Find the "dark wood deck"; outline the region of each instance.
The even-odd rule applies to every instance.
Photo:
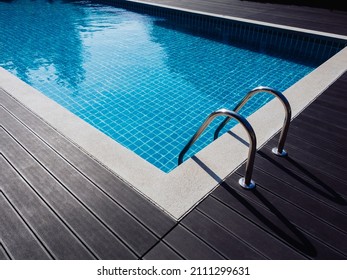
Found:
[[[337,9],[333,10],[303,6],[277,4],[271,3],[265,3],[254,1],[232,0],[140,0],[144,2],[155,3],[176,7],[224,15],[271,23],[291,26],[325,32],[347,35],[346,25],[347,19],[347,11],[339,10]]]
[[[283,159],[272,155],[271,150],[278,136],[267,143],[257,154],[253,179],[258,183],[256,190],[250,191],[243,190],[236,184],[243,171],[243,166],[225,180],[220,186],[181,221],[177,223],[116,177],[3,91],[0,91],[0,153],[0,259],[261,259],[347,259],[347,253],[347,163],[346,159],[347,151],[347,104],[346,99],[347,77],[346,72],[292,122],[286,146],[290,157]],[[231,0],[170,0],[147,0],[154,2],[260,20],[346,35],[347,12]]]
[[[0,91],[0,109],[1,129],[0,134],[1,152],[0,163],[1,167],[0,186],[0,235],[1,247],[6,253],[0,255],[18,259],[36,258],[79,259],[132,259],[140,258],[169,230],[174,226],[175,222],[95,161],[18,103],[4,91]]]

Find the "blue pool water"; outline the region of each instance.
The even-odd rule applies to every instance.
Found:
[[[14,74],[104,133],[167,173],[177,166],[177,156],[183,147],[204,120],[212,111],[222,108],[232,109],[248,91],[259,85],[268,86],[283,91],[313,70],[316,65],[310,65],[272,55],[265,52],[256,52],[249,48],[241,48],[204,37],[197,36],[192,33],[169,27],[165,19],[132,12],[119,8],[87,2],[54,1],[36,0],[19,0],[10,2],[0,2],[0,66]],[[269,95],[258,95],[241,111],[246,117],[270,100]],[[211,127],[193,148],[190,156],[211,142],[213,131]]]

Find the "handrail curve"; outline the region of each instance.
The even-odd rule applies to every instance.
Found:
[[[238,112],[248,101],[252,97],[256,94],[262,92],[270,93],[279,99],[284,107],[285,111],[285,116],[278,144],[278,146],[272,149],[273,153],[279,156],[286,156],[287,152],[284,150],[284,146],[286,139],[288,131],[291,118],[291,108],[289,103],[285,96],[280,92],[274,89],[267,87],[260,86],[255,88],[247,93],[243,99],[236,105],[233,111]],[[226,117],[217,128],[214,134],[214,140],[218,138],[220,132],[223,128],[229,121],[232,118]]]
[[[256,136],[254,131],[252,127],[248,121],[242,116],[236,112],[225,109],[220,109],[215,111],[208,116],[204,122],[182,150],[179,155],[178,160],[178,165],[180,165],[183,161],[184,156],[190,148],[196,141],[214,119],[219,116],[225,116],[229,119],[233,118],[237,120],[244,127],[248,134],[249,140],[249,146],[248,159],[246,165],[245,173],[245,177],[240,179],[239,183],[243,188],[250,189],[254,188],[256,183],[251,179],[252,175],[255,157],[256,151]]]

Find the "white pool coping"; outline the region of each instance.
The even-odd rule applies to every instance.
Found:
[[[234,171],[246,160],[249,148],[230,134],[235,134],[248,143],[248,137],[240,125],[235,126],[230,133],[226,133],[194,156],[169,173],[165,173],[124,147],[46,96],[7,71],[0,67],[0,87],[78,146],[82,150],[113,172],[122,179],[175,219],[179,220],[191,209],[219,185],[221,181]],[[346,47],[308,75],[303,78],[283,93],[291,105],[293,118],[297,115],[347,70],[347,47]],[[280,102],[274,99],[249,117],[247,119],[254,128],[257,138],[257,148],[261,147],[282,128],[284,111]],[[233,17],[221,16],[224,18],[263,25],[309,33],[347,40],[347,37],[333,34],[318,32],[302,29],[253,21]],[[198,13],[219,16],[208,13],[192,11]],[[202,116],[202,120],[207,116]]]

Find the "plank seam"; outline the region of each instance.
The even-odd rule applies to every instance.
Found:
[[[275,175],[260,167],[256,166],[255,165],[255,169],[256,169],[271,177],[272,177],[288,186],[289,187],[313,199],[318,202],[323,204],[327,207],[332,209],[346,216],[347,216],[347,213],[323,200],[322,200],[314,195],[306,192],[306,191],[301,188],[296,187],[295,185],[291,184],[286,181],[281,179],[280,177]],[[336,199],[340,200],[341,198],[341,204],[343,205],[347,205],[346,201],[345,201],[343,196],[337,193],[335,193],[339,195]],[[323,191],[319,190],[315,190],[315,191],[321,193],[325,198],[330,199]],[[265,187],[264,188],[274,194],[269,188]],[[282,196],[278,195],[277,196],[282,198]],[[236,174],[241,175],[239,172]],[[316,183],[311,181],[310,183]]]
[[[276,240],[280,243],[281,243],[289,249],[306,258],[310,259],[310,257],[304,254],[300,251],[294,246],[293,246],[288,242],[284,239],[280,239],[277,235],[275,235],[271,232],[265,228],[260,225],[259,225],[252,220],[246,216],[245,216],[239,211],[232,208],[228,205],[222,201],[221,201],[217,198],[211,195],[211,199],[213,199],[239,216],[243,219],[250,223],[256,228],[268,235],[272,238]],[[216,221],[214,222],[218,223],[220,226],[224,227],[220,222]],[[199,211],[204,212],[203,210],[199,209]],[[208,216],[210,216],[206,213],[204,214]],[[214,219],[211,216],[210,219]],[[227,231],[231,231],[227,229],[226,227]]]
[[[238,210],[235,209],[231,207],[226,203],[214,195],[210,195],[212,197],[234,212],[239,215],[246,220],[250,222],[257,227],[261,229],[279,241],[291,248],[298,253],[306,257],[307,258],[312,259],[312,257],[307,253],[301,251],[300,247],[305,247],[305,244],[299,242],[295,240],[270,220],[266,217],[262,218],[264,219],[271,224],[271,225],[274,229],[271,231],[262,225],[257,223],[253,219],[248,217]],[[267,210],[264,206],[253,200],[247,198],[242,195],[238,194],[240,196],[244,199],[248,201],[251,207],[255,208],[252,204],[256,204],[257,206],[262,208],[268,212],[272,215],[274,215],[274,214]],[[272,233],[274,232],[278,234],[276,234]],[[292,229],[288,230],[292,231]],[[302,239],[301,237],[298,239]]]
[[[305,156],[305,154],[309,154],[315,159],[319,162],[325,161],[323,162],[328,165],[327,166],[340,171],[343,172],[347,172],[346,168],[330,161],[325,160],[324,161],[322,157],[320,157],[313,153],[309,152],[298,146],[294,144],[289,141],[287,141],[285,145],[289,154],[290,154],[290,150],[295,150],[299,152],[302,152],[302,155]],[[315,169],[322,173],[326,174],[337,179],[341,181],[345,181],[343,179],[339,178],[332,174],[328,173],[327,172],[324,167],[320,168],[315,167]],[[309,165],[309,163],[307,163],[296,157],[295,159],[296,161],[304,163],[305,165]],[[265,147],[267,150],[272,149],[269,144]],[[319,147],[318,148],[320,150],[324,150]],[[290,155],[287,157],[289,158],[291,156]],[[274,141],[273,139],[271,142]]]
[[[322,222],[322,223],[327,225],[339,231],[344,234],[347,234],[347,232],[339,228],[325,220],[316,215],[317,214],[312,213],[298,205],[272,191],[270,190],[272,189],[262,186],[264,185],[258,184],[256,186],[270,193],[280,199],[285,201],[294,207],[300,210],[301,211],[306,213],[306,214],[311,216]],[[241,174],[236,172],[238,175],[242,176]],[[329,206],[328,204],[327,206]]]
[[[41,240],[36,232],[24,218],[21,214],[12,203],[10,200],[3,191],[4,190],[0,189],[0,193],[5,199],[11,207],[14,212],[16,213],[19,218],[24,224],[29,231],[40,245],[41,245],[42,248],[47,254],[51,259],[56,259],[53,253],[51,252],[50,251],[47,245]],[[4,159],[7,161],[5,157]]]
[[[195,234],[192,230],[182,223],[182,222],[181,220],[180,225],[183,227],[198,239],[202,242],[208,247],[214,251],[216,253],[221,256],[225,259],[228,260],[229,258],[223,254],[223,253],[219,251],[210,244],[205,241],[207,240],[205,240],[199,236]]]
[[[9,252],[6,248],[4,244],[3,245],[2,240],[0,240],[0,250],[1,248],[9,260],[12,260],[13,258]]]
[[[346,148],[346,147],[335,141],[332,141],[331,137],[329,138],[323,137],[321,133],[313,132],[312,131],[311,135],[316,138],[318,138],[323,141],[331,144],[332,145],[337,146],[340,148]],[[291,133],[291,135],[295,135],[292,131],[293,129],[298,130],[305,130],[307,131],[308,130],[304,129],[299,125],[298,125],[294,122],[293,121],[290,125],[290,129],[288,133]],[[301,136],[299,132],[299,136],[295,136],[308,142],[312,141],[310,140]]]
[[[72,235],[76,237],[77,240],[81,243],[83,247],[85,247],[88,252],[91,253],[94,258],[98,259],[97,255],[88,246],[79,236],[58,214],[50,205],[35,189],[26,179],[8,159],[1,153],[2,156],[5,160],[11,167],[20,177],[24,182],[33,192],[38,198],[38,199],[42,201],[43,203],[53,214],[62,224]]]
[[[346,159],[345,156],[342,155],[334,151],[328,150],[327,148],[323,148],[319,146],[313,141],[300,137],[300,135],[298,135],[291,133],[291,132],[289,129],[288,135],[290,135],[290,137],[296,138],[296,139],[306,143],[310,145],[311,146],[326,152],[331,154],[332,156],[340,158],[341,160],[345,160]]]
[[[315,167],[310,166],[310,168],[311,168],[327,176],[340,182],[342,183],[340,184],[346,184],[347,182],[347,181],[346,181],[331,174],[327,172],[323,169],[319,169]],[[297,162],[305,166],[308,166],[308,163],[306,163],[299,159],[295,159]],[[287,145],[286,143],[286,147],[290,146],[291,147],[294,149],[299,150],[301,150],[300,149],[296,147],[289,144]],[[271,149],[271,147],[265,146],[265,149],[270,151]],[[336,167],[329,164],[332,168]],[[289,152],[290,154],[290,149],[287,149]],[[344,172],[342,169],[341,172]],[[318,158],[315,156],[314,156],[314,157]],[[289,167],[288,169],[290,169]]]
[[[169,233],[173,231],[173,229],[177,227],[180,224],[178,223],[177,223],[166,232],[163,236],[158,239],[156,243],[152,246],[145,252],[144,252],[140,258],[141,259],[143,259],[145,256],[147,254],[158,245],[161,241],[165,244],[171,249],[178,255],[183,259],[185,259],[182,255],[173,248],[163,240]]]
[[[197,207],[196,210],[197,211],[200,213],[213,223],[220,227],[226,231],[236,239],[257,253],[262,256],[266,259],[270,259],[270,257],[269,257],[259,250],[252,245],[247,242],[236,234],[231,231],[223,225],[214,220],[207,214],[202,210]]]
[[[295,240],[282,230],[279,228],[266,217],[264,217],[275,229],[274,231],[278,232],[278,235],[273,235],[273,233],[261,225],[258,224],[245,216],[240,212],[232,208],[227,204],[220,200],[219,198],[212,194],[213,197],[222,203],[229,208],[233,210],[243,217],[264,230],[278,239],[282,242],[286,242],[289,246],[296,250],[303,250],[299,247],[305,248],[306,244],[302,244]],[[317,237],[306,231],[301,228],[301,227],[290,221],[285,217],[286,222],[285,226],[296,236],[300,239],[308,239],[301,233],[303,232],[320,243],[328,247],[342,255],[346,256],[346,254],[328,244]],[[263,209],[271,215],[279,217],[260,203],[242,194],[237,193],[238,196],[247,201],[250,206],[254,209],[254,206],[250,204],[254,204]],[[300,251],[297,251],[302,254],[305,254],[306,257],[311,258],[308,254]],[[291,245],[290,241],[291,242],[298,244],[299,248],[294,247],[298,245]],[[281,239],[279,239],[280,236],[286,236],[285,238],[281,237]],[[282,216],[284,216],[281,213],[277,213]],[[263,216],[262,214],[259,215]]]
[[[306,183],[307,180],[309,184],[310,183],[327,185],[314,175],[307,175],[305,174],[307,173],[298,171],[288,166],[283,165],[270,157],[265,152],[261,150],[262,151],[258,151],[258,155],[260,155],[264,161],[265,160],[272,162],[270,163],[276,164],[279,168],[283,169],[284,172],[293,177],[297,180],[302,181],[306,181],[301,183]],[[338,200],[342,200],[340,202],[344,204],[346,203],[345,199],[347,199],[345,195],[340,194],[333,190],[329,191],[334,194]],[[255,168],[264,170],[256,164]],[[266,150],[270,151],[270,147],[266,147]],[[329,176],[326,177],[333,179],[332,180],[336,178]],[[305,164],[301,162],[304,166],[305,167],[309,167]],[[326,194],[322,193],[320,193],[324,196],[326,196]],[[320,170],[314,169],[318,172]]]

